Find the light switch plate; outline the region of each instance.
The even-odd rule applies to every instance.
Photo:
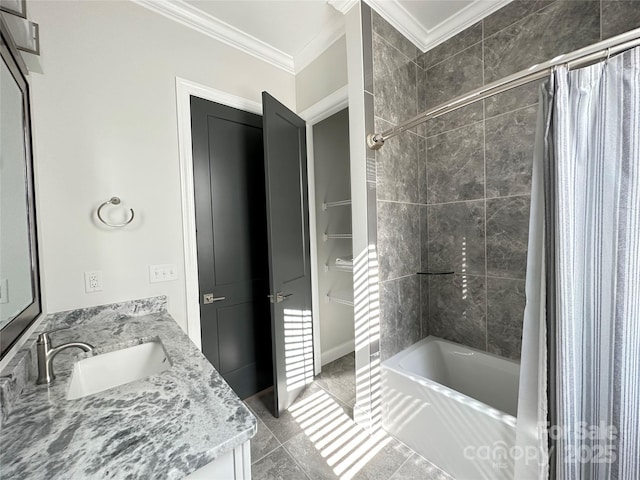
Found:
[[[177,280],[177,269],[175,264],[161,264],[157,265],[149,265],[149,279],[150,283],[154,283],[170,281]]]

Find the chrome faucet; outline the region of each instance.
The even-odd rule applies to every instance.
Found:
[[[81,349],[86,352],[92,351],[94,347],[88,343],[80,342],[71,342],[60,345],[56,347],[52,347],[51,340],[49,334],[54,331],[62,329],[56,329],[41,333],[38,337],[36,342],[37,348],[38,378],[36,384],[48,384],[56,378],[54,373],[52,364],[53,360],[58,353],[67,348],[76,347]]]

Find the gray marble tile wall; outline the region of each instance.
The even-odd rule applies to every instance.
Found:
[[[377,228],[380,288],[381,356],[383,361],[429,333],[517,360],[520,356],[531,178],[531,164],[537,114],[537,81],[431,120],[390,141],[375,154],[377,173]],[[374,11],[371,16],[373,69],[367,89],[373,98],[376,131],[384,130],[444,101],[539,62],[640,26],[640,0],[516,0],[424,54]],[[417,271],[455,270],[452,276],[416,276]]]
[[[425,139],[415,130],[401,134],[396,142],[391,142],[375,154],[377,213],[377,244],[379,265],[380,323],[380,350],[382,361],[421,339],[424,333],[421,297],[422,284],[417,274],[421,264],[421,204],[427,192],[424,157]],[[419,50],[373,10],[371,20],[371,42],[373,70],[370,92],[373,96],[373,108],[376,131],[384,130],[418,113],[419,74],[422,70],[417,63]]]

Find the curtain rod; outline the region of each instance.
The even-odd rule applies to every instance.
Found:
[[[640,28],[638,28],[569,53],[557,56],[550,60],[543,63],[534,65],[524,70],[498,80],[432,108],[396,126],[381,133],[367,134],[367,145],[372,150],[378,150],[383,146],[385,141],[432,118],[435,118],[476,102],[536,80],[542,79],[552,74],[554,68],[560,65],[565,65],[570,69],[575,69],[640,45]]]

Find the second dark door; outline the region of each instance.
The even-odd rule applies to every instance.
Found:
[[[268,93],[263,92],[263,118],[268,230],[271,297],[272,344],[274,363],[274,381],[275,415],[279,416],[286,410],[313,379],[313,334],[312,323],[308,191],[306,144],[306,126],[304,121]]]
[[[201,321],[202,345],[203,352],[239,396],[244,398],[272,385],[271,325],[269,299],[269,269],[267,251],[267,230],[265,214],[265,176],[264,171],[262,117],[195,97],[191,97],[192,143],[193,152]]]

